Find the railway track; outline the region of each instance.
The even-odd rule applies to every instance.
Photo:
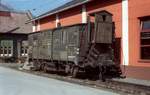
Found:
[[[73,78],[69,76],[65,76],[54,74],[45,73],[40,71],[24,71],[26,72],[34,74],[40,76],[51,78],[59,80],[68,82],[82,85],[88,86],[99,89],[105,89],[113,91],[121,94],[122,95],[150,95],[150,87],[148,86],[139,85],[128,83],[121,82],[112,80],[110,79],[106,80],[106,82],[102,82],[98,80],[96,81],[89,80],[85,79]]]
[[[61,75],[61,76],[54,73],[53,74],[49,73],[45,73],[41,71],[34,71],[20,70],[18,69],[18,65],[15,66],[11,65],[13,66],[6,65],[2,64],[4,65],[0,65],[2,66],[16,70],[23,72],[32,74],[45,77],[51,78],[63,81],[77,84],[82,85],[83,85],[99,89],[105,89],[115,92],[120,93],[122,95],[150,95],[150,87],[148,86],[139,85],[128,83],[122,82],[111,80],[109,79],[105,81],[107,82],[102,82],[98,80],[99,81],[95,81],[84,79],[74,78],[67,76]]]

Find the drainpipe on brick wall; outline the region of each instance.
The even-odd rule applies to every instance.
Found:
[[[87,17],[86,6],[84,4],[82,7],[82,23],[87,23]]]
[[[32,32],[35,32],[35,25],[33,25],[32,28]]]
[[[36,27],[35,22],[34,20],[32,27],[32,32],[35,32],[36,31]]]
[[[59,20],[59,16],[60,15],[56,14],[56,29],[58,26]]]
[[[122,45],[123,57],[123,61],[122,59],[123,63],[122,61],[123,65],[129,65],[129,22],[128,7],[128,0],[122,0]]]

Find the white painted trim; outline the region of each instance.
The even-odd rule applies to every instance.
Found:
[[[36,26],[34,24],[32,27],[32,32],[35,32],[36,30]]]
[[[9,56],[7,55],[9,54],[4,54],[5,57]]]
[[[28,56],[28,54],[26,53],[22,53],[21,56]]]
[[[60,23],[59,19],[59,15],[57,14],[56,14],[56,29],[58,26],[59,21]]]
[[[87,17],[86,6],[84,4],[82,7],[82,23],[87,23]]]
[[[9,57],[13,56],[11,55],[13,54],[8,54]]]
[[[123,65],[129,65],[129,22],[128,7],[128,0],[122,0],[122,43],[123,55],[123,59],[122,62],[123,60]]]

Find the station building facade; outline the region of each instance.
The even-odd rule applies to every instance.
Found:
[[[28,12],[21,12],[8,7],[9,6],[3,5],[5,4],[0,4],[0,62],[16,62],[21,59],[27,57],[27,53],[28,45],[27,47],[28,33],[30,33],[32,30],[32,24],[25,24],[26,21],[30,19]]]
[[[139,0],[74,0],[64,5],[57,8],[39,16],[31,20],[34,24],[32,28],[33,28],[33,32],[38,31],[56,28],[60,26],[65,26],[84,23],[87,23],[87,20],[90,14],[104,10],[110,12],[113,16],[113,20],[115,24],[115,30],[116,44],[117,48],[116,49],[117,53],[116,55],[121,65],[123,73],[128,77],[133,78],[141,79],[150,80],[150,75],[149,77],[150,71],[150,12],[150,8],[149,3],[150,5],[150,0],[143,0],[145,1]]]

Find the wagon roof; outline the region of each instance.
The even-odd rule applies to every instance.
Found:
[[[40,31],[32,32],[28,34],[42,33],[40,32],[53,31],[59,29],[64,29],[70,27],[77,26],[88,25],[86,24],[75,24],[73,25],[65,26],[57,28],[49,29],[44,30]]]
[[[59,7],[45,13],[29,21],[26,22],[29,22],[34,21],[48,16],[59,13],[60,12],[70,9],[75,7],[86,3],[92,0],[73,0]]]

